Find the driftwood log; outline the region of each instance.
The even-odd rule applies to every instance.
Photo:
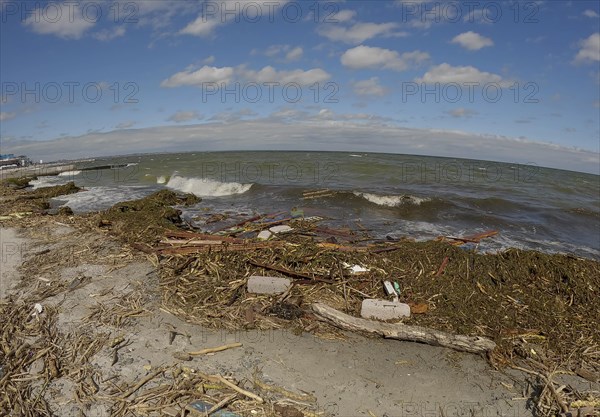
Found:
[[[455,335],[441,331],[426,328],[418,326],[413,326],[387,323],[350,316],[324,304],[316,303],[312,305],[312,309],[318,317],[342,329],[358,332],[373,334],[382,336],[386,338],[424,343],[436,346],[440,346],[471,353],[484,353],[492,350],[497,346],[492,340],[477,336]]]

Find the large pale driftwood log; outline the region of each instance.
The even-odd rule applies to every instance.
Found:
[[[418,342],[455,349],[455,350],[473,353],[484,353],[492,350],[497,346],[494,342],[486,338],[475,336],[455,335],[440,331],[417,326],[411,326],[400,324],[395,324],[387,323],[350,316],[326,305],[318,303],[314,303],[311,307],[318,317],[325,320],[342,329],[358,332],[362,332],[379,335],[388,338],[400,340]]]

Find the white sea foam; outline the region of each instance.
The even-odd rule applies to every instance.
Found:
[[[157,184],[164,184],[168,181],[167,180],[165,176],[160,176],[158,177],[157,178]]]
[[[216,197],[232,195],[245,193],[251,188],[253,184],[245,184],[234,182],[221,182],[208,179],[198,178],[189,178],[180,176],[175,174],[171,177],[166,185],[169,188],[188,193],[192,193],[200,197]]]
[[[29,184],[34,190],[40,188],[54,186],[64,184],[68,180],[57,176],[41,176],[36,179],[29,182]]]
[[[75,170],[71,171],[67,171],[59,173],[58,176],[75,176],[81,174],[81,171],[79,170]]]
[[[382,206],[392,207],[396,207],[405,204],[410,204],[419,205],[424,202],[429,201],[429,198],[422,198],[410,195],[380,195],[368,193],[354,192],[355,196],[361,197],[367,200],[372,203]]]
[[[108,209],[119,202],[138,199],[149,195],[153,190],[146,187],[119,187],[100,186],[87,188],[85,191],[57,197],[53,201],[58,203],[62,206],[68,206],[76,213]]]

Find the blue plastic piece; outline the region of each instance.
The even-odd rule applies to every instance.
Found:
[[[187,406],[202,413],[208,412],[213,406],[213,405],[200,400],[197,400]],[[211,414],[211,416],[218,417],[241,417],[240,415],[226,410],[219,410]]]

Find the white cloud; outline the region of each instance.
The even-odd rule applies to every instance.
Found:
[[[494,42],[490,39],[472,31],[468,31],[460,34],[456,36],[452,39],[451,43],[460,45],[462,47],[469,50],[479,50],[485,47],[489,47],[494,45]]]
[[[270,45],[266,50],[264,53],[266,56],[273,57],[279,54],[288,49],[289,49],[289,45]]]
[[[577,54],[574,60],[575,63],[585,63],[589,62],[600,61],[600,33],[598,32],[591,35],[586,39],[579,42],[580,49]]]
[[[332,21],[341,23],[344,22],[352,21],[356,15],[358,13],[354,10],[345,9],[343,10],[337,11],[331,18]]]
[[[202,115],[195,111],[178,111],[169,117],[167,120],[172,121],[178,123],[186,122],[194,120],[200,120],[204,117]]]
[[[151,26],[154,30],[165,29],[171,25],[173,19],[182,16],[195,15],[202,6],[201,2],[197,2],[174,0],[154,0],[146,1],[136,2],[134,7],[131,2],[114,2],[113,5],[119,8],[119,12],[123,19],[137,19],[140,26]]]
[[[398,52],[382,48],[361,45],[347,50],[341,57],[341,62],[344,66],[354,69],[377,68],[381,68],[399,71],[403,71],[420,64],[424,62],[430,58],[429,54],[424,52],[419,51],[407,52],[400,55]]]
[[[290,62],[295,61],[299,59],[303,56],[303,48],[299,46],[295,47],[285,44],[287,45],[271,45],[265,50],[264,55],[271,57],[275,57],[282,54],[285,54],[284,61]],[[255,49],[253,49],[252,54],[256,54],[258,51]]]
[[[496,83],[502,86],[508,86],[513,82],[504,79],[499,75],[482,71],[472,66],[452,66],[446,63],[442,63],[429,69],[422,77],[415,80],[416,82],[432,84],[437,83],[445,84],[452,83],[456,83],[460,84],[471,83],[485,84],[490,83]]]
[[[234,73],[234,69],[231,67],[220,67],[222,68],[208,66],[204,66],[197,70],[188,69],[177,73],[162,81],[161,87],[197,86],[200,86],[204,83],[218,83],[218,84],[230,82]]]
[[[474,110],[462,108],[456,108],[446,112],[450,115],[456,118],[468,118],[478,113]]]
[[[213,34],[214,30],[222,23],[215,19],[208,19],[201,15],[197,19],[192,22],[190,22],[187,26],[180,30],[180,34],[190,35],[203,37],[207,37]]]
[[[12,119],[16,117],[16,113],[12,112],[0,112],[0,121],[6,121]]]
[[[370,39],[378,36],[389,37],[394,37],[405,36],[408,34],[404,32],[395,32],[395,29],[399,26],[395,23],[357,23],[349,27],[334,25],[329,24],[329,25],[320,26],[317,30],[318,34],[327,38],[332,41],[339,41],[351,44],[358,44]]]
[[[353,88],[355,93],[361,96],[382,96],[387,93],[387,89],[380,84],[378,77],[371,77],[370,79],[358,81],[353,84]]]
[[[332,76],[321,68],[314,68],[306,71],[299,69],[287,71],[283,70],[278,72],[273,66],[266,66],[258,71],[241,68],[239,71],[242,77],[249,81],[259,83],[281,83],[279,84],[296,83],[302,85],[310,85],[316,82],[322,82],[327,80]]]
[[[303,48],[301,47],[295,47],[286,54],[286,60],[289,61],[293,61],[297,60],[301,58],[303,54]]]
[[[600,16],[596,11],[589,9],[588,9],[584,11],[583,14],[586,17],[592,18],[596,18],[600,17]]]
[[[52,3],[52,7],[44,7],[36,8],[22,23],[36,33],[46,35],[53,35],[65,39],[80,39],[86,31],[92,28],[95,24],[94,16],[84,17],[81,8],[73,2],[68,3]]]
[[[236,68],[230,67],[219,67],[204,66],[197,70],[192,67],[177,73],[166,79],[161,82],[161,87],[200,86],[207,83],[226,84],[236,80],[242,80],[250,82],[263,83],[278,83],[282,84],[295,83],[302,85],[310,85],[316,82],[322,82],[330,79],[331,75],[322,69],[318,68],[307,70],[298,69],[292,70],[277,70],[271,66],[266,66],[259,70],[248,69],[244,66],[240,66]]]
[[[132,127],[137,123],[134,121],[123,121],[115,126],[116,129],[127,129]]]
[[[215,59],[216,58],[212,55],[210,56],[209,56],[203,60],[202,59],[202,64],[206,65],[210,65],[210,64],[214,63]]]
[[[191,22],[178,32],[180,34],[206,37],[214,34],[215,29],[219,26],[234,22],[249,22],[256,23],[262,20],[266,20],[271,19],[276,9],[284,6],[288,0],[282,0],[274,2],[269,0],[264,1],[248,0],[239,0],[235,1],[225,0],[223,1],[193,2],[178,1],[182,3],[198,3],[203,4],[202,11],[195,20]]]
[[[126,31],[124,26],[120,26],[113,28],[107,28],[94,33],[92,36],[96,39],[102,41],[108,41],[120,37],[124,36]]]

